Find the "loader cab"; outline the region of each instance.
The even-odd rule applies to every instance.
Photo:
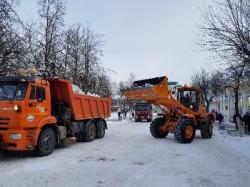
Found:
[[[190,108],[195,112],[199,111],[200,104],[204,103],[203,102],[202,95],[200,89],[194,87],[190,87],[184,86],[185,87],[178,88],[178,92],[177,97],[178,101],[185,106],[185,107]]]

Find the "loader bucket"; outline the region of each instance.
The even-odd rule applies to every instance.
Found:
[[[141,80],[135,81],[134,82],[132,86],[132,87],[143,86],[148,86],[146,85],[150,86],[155,85],[161,83],[164,79],[166,77],[162,76],[164,77],[159,77],[148,79]]]
[[[142,80],[134,81],[133,85],[129,88],[126,89],[122,91],[123,95],[124,95],[130,99],[142,99],[146,101],[146,102],[150,101],[152,102],[164,97],[164,98],[168,96],[168,80],[166,76],[162,76],[164,77],[158,77],[150,79],[146,79]]]

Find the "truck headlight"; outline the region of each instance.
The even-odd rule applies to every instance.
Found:
[[[22,135],[20,134],[11,134],[10,137],[10,139],[17,140],[21,139],[22,137]]]
[[[19,105],[15,105],[14,108],[15,111],[20,112],[21,112],[21,106]]]

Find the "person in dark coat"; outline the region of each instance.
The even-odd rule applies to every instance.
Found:
[[[219,124],[221,124],[224,118],[222,114],[220,113],[219,112],[217,118],[219,122]]]
[[[238,125],[239,125],[241,124],[237,124],[236,118],[237,116],[235,113],[233,117],[233,122],[235,123],[237,131],[238,129]],[[242,121],[242,117],[239,113],[239,117],[240,121]]]
[[[243,119],[243,121],[245,125],[245,132],[250,132],[250,111],[248,111],[244,114]]]

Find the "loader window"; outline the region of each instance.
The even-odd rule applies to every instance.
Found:
[[[198,98],[197,91],[193,91],[187,90],[189,91],[179,91],[178,94],[178,100],[186,107],[190,108],[194,111],[198,111],[199,108],[198,103]]]
[[[184,106],[189,107],[190,107],[191,101],[190,91],[180,91],[179,94],[180,101]]]
[[[197,100],[198,102],[197,96],[198,96],[196,91],[191,91],[191,104],[194,112],[195,110],[195,112],[198,111],[198,104]]]

